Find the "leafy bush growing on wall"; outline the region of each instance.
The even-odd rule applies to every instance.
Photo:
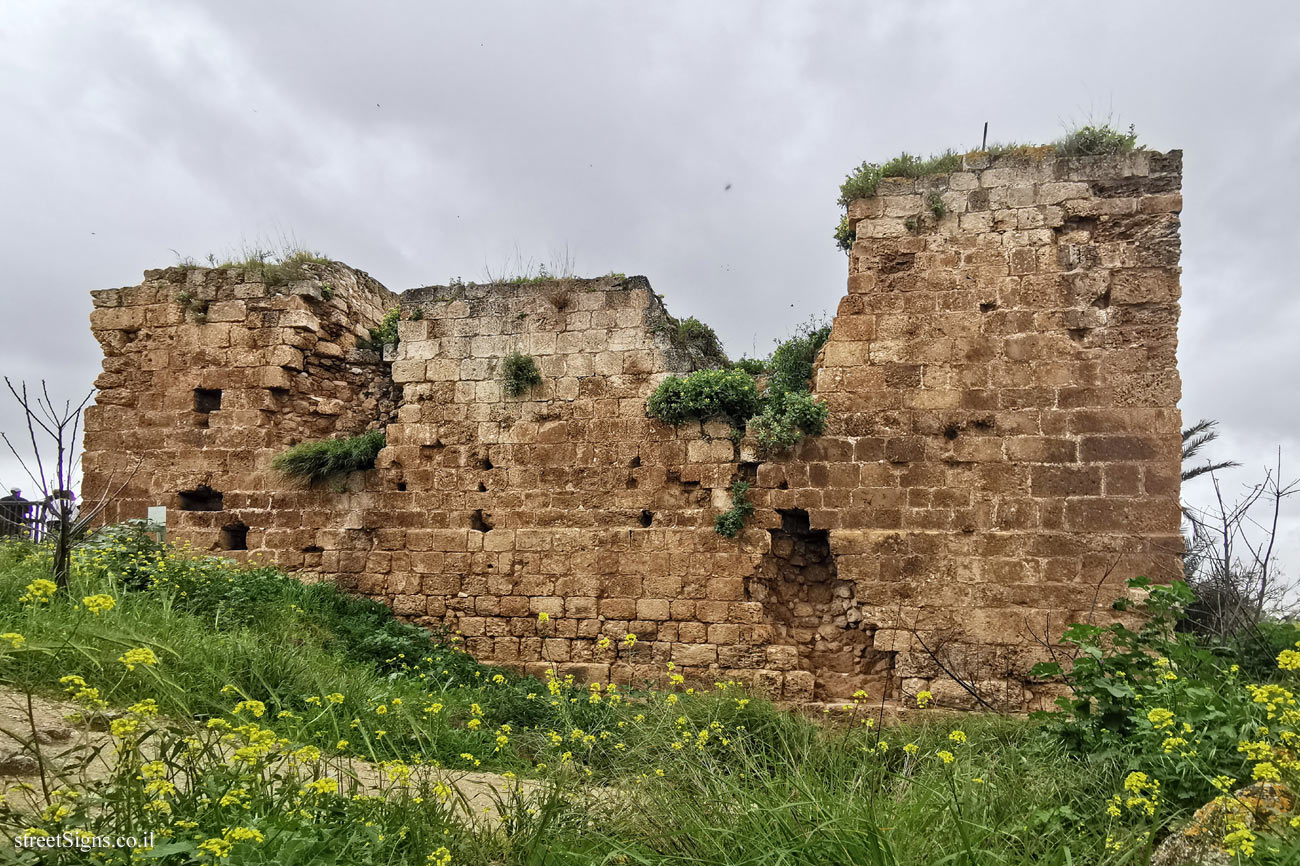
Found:
[[[817,354],[830,336],[831,324],[814,319],[810,319],[796,327],[794,335],[777,346],[767,363],[769,372],[768,389],[769,397],[810,389],[814,362]]]
[[[531,356],[515,351],[503,358],[502,369],[503,390],[507,396],[516,397],[542,382],[541,374],[534,360]]]
[[[670,376],[659,385],[647,400],[647,411],[650,416],[664,423],[675,425],[694,420],[726,419],[739,428],[746,420],[760,410],[761,400],[757,384],[751,376],[740,370],[700,370],[685,376]]]
[[[750,486],[746,481],[738,480],[733,483],[731,488],[732,504],[731,508],[715,516],[715,530],[718,534],[728,538],[733,538],[740,533],[749,517],[753,512],[755,507],[748,499],[747,494]]]
[[[797,391],[777,396],[767,401],[762,413],[750,420],[748,427],[764,451],[775,451],[792,447],[805,435],[819,435],[824,431],[828,412],[827,404],[816,399],[809,392]]]
[[[379,326],[369,328],[369,341],[361,341],[361,348],[368,348],[376,350],[382,350],[385,344],[396,344],[398,340],[398,324],[401,318],[401,312],[399,307],[394,307],[386,313]]]
[[[299,444],[276,456],[272,462],[272,467],[286,476],[318,482],[336,473],[344,473],[373,468],[379,451],[386,445],[385,432],[377,430],[352,437],[312,441]]]

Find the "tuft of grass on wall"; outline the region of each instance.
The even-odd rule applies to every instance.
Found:
[[[312,441],[299,444],[276,456],[272,462],[272,467],[286,476],[306,480],[311,482],[323,480],[337,473],[344,473],[374,468],[378,453],[386,444],[384,431],[375,430],[353,437]]]
[[[1117,130],[1106,123],[1094,125],[1090,124],[1076,128],[1054,143],[1055,151],[1061,156],[1084,156],[1115,155],[1133,152],[1137,146],[1138,137],[1134,126],[1130,125],[1126,133]]]

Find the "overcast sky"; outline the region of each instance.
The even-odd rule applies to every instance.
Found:
[[[470,3],[229,0],[89,3],[3,0],[0,20],[0,372],[73,396],[91,387],[101,357],[87,326],[91,289],[137,284],[143,270],[285,236],[369,272],[394,291],[572,257],[580,274],[646,274],[677,316],[697,316],[717,329],[731,355],[763,354],[799,320],[836,309],[848,267],[831,240],[839,182],[861,160],[978,145],[985,120],[992,140],[1049,141],[1071,124],[1110,117],[1154,149],[1184,149],[1182,374],[1184,419],[1218,418],[1224,434],[1214,453],[1246,464],[1221,478],[1232,494],[1282,452],[1299,475],[1300,300],[1295,274],[1300,112],[1300,10],[1294,3],[1097,2],[1069,7],[1041,2],[564,2]],[[1300,519],[1284,526],[1292,575],[1300,564]],[[11,459],[0,458],[0,483],[29,486]],[[18,415],[4,402],[0,429],[13,432]],[[1211,488],[1200,480],[1186,493],[1195,500]]]

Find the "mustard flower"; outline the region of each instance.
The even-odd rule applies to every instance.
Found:
[[[932,701],[932,695],[930,691],[926,690],[922,690],[917,693],[916,698],[916,703],[917,707],[923,709],[929,706]]]
[[[240,702],[234,707],[232,712],[236,715],[238,715],[245,711],[260,719],[266,712],[266,707],[263,702],[256,700],[245,700]]]
[[[550,620],[549,613],[543,611],[538,614],[537,621],[539,625],[545,624]]]
[[[950,751],[944,750],[940,750],[936,752],[936,756],[940,758],[946,766],[955,762],[955,756]]]
[[[146,648],[135,648],[127,651],[119,657],[118,661],[124,665],[128,671],[134,671],[137,665],[143,665],[150,666],[158,664],[158,660],[152,649]]]
[[[21,649],[26,642],[26,638],[21,634],[14,632],[0,634],[0,640],[8,641],[13,649]]]
[[[19,597],[19,602],[35,604],[45,604],[50,602],[58,587],[53,581],[46,579],[36,579],[25,587],[25,593]]]
[[[112,596],[105,594],[96,594],[83,597],[82,601],[83,605],[95,615],[98,615],[113,610],[116,605],[116,601]]]
[[[629,633],[625,635],[622,643],[625,648],[633,648],[637,642],[637,638],[635,634]]]
[[[425,862],[431,866],[450,866],[452,859],[451,854],[448,848],[444,846],[440,846],[428,855]]]
[[[952,730],[949,735],[949,740],[955,743],[964,744],[967,742],[967,736],[962,730]]]

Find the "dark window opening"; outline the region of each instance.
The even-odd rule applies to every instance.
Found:
[[[316,554],[323,553],[323,547],[316,545],[309,545],[302,548],[300,552],[307,553],[314,553]]]
[[[221,511],[223,507],[223,494],[205,485],[201,485],[192,490],[178,492],[180,503],[180,511]]]
[[[247,544],[248,526],[241,522],[237,522],[222,527],[220,531],[220,547],[225,550],[248,550]]]
[[[648,528],[652,526],[654,518],[654,513],[649,510],[642,510],[639,519],[640,525],[644,528]]]
[[[787,480],[784,479],[777,484],[777,489],[784,490],[789,489],[789,484]]]
[[[200,413],[207,414],[220,409],[222,400],[222,390],[215,389],[195,388],[194,393],[194,410]]]
[[[994,300],[989,302],[983,302],[979,304],[979,311],[982,313],[987,313],[998,309],[998,304]]]
[[[492,462],[486,456],[481,459],[480,468],[485,471],[492,470],[494,467]]]
[[[958,437],[960,430],[959,426],[954,423],[948,423],[943,429],[943,436],[948,440],[954,440]]]
[[[405,492],[407,489],[407,485],[405,481],[400,481],[396,483],[396,490],[400,492]]]
[[[477,492],[487,492],[487,488],[485,484],[480,481],[477,486]]]
[[[639,482],[635,477],[628,477],[625,484],[626,489],[637,489]]]
[[[641,459],[639,456],[635,456],[630,460],[628,464],[628,468],[639,468],[641,465]]]
[[[759,462],[743,461],[738,466],[740,479],[748,483],[752,486],[757,482],[757,473]]]
[[[493,524],[490,519],[490,514],[485,514],[482,509],[477,509],[471,513],[471,528],[475,531],[485,533],[494,529]]]

